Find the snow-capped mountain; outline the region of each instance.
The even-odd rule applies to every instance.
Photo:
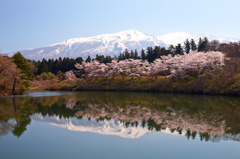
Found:
[[[180,43],[183,44],[185,43],[183,42],[187,40],[185,39],[194,39],[195,42],[198,42],[200,37],[201,38],[207,37],[209,41],[216,40],[217,40],[221,43],[224,43],[235,42],[239,41],[239,39],[225,38],[218,37],[210,35],[199,34],[195,35],[188,34],[184,32],[176,32],[174,33],[166,34],[159,36],[156,37],[166,45],[168,46],[171,45],[176,45]]]
[[[118,54],[126,49],[131,50],[135,50],[136,48],[139,52],[143,47],[144,49],[150,46],[156,46],[167,47],[171,44],[176,46],[178,43],[182,43],[187,39],[193,39],[197,42],[200,37],[208,37],[209,40],[218,40],[221,42],[234,42],[238,41],[237,39],[219,38],[214,36],[202,35],[191,35],[183,32],[179,32],[167,34],[159,36],[153,36],[144,34],[136,30],[129,30],[111,34],[105,34],[92,37],[82,38],[75,38],[71,39],[58,43],[45,47],[33,49],[29,49],[20,51],[23,55],[25,57],[29,59],[40,60],[43,58],[48,59],[52,58],[55,59],[61,57],[68,57],[72,58],[81,57],[85,60],[89,54],[93,58],[96,54],[103,55],[108,55],[113,56]],[[15,53],[9,53],[10,56]]]

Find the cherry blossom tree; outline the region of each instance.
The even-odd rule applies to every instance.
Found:
[[[114,79],[117,75],[121,75],[123,79],[126,77],[133,79],[135,77],[141,79],[142,76],[153,77],[158,78],[156,77],[163,74],[167,71],[170,72],[170,77],[188,78],[190,76],[196,77],[204,75],[204,71],[220,71],[224,64],[225,56],[222,52],[199,52],[193,51],[188,54],[171,56],[171,55],[166,56],[162,56],[151,63],[138,59],[128,59],[120,61],[114,60],[110,63],[104,64],[97,61],[89,62],[83,62],[81,66],[78,62],[75,66],[79,71],[82,77],[86,79],[99,78],[106,78],[104,79],[110,78]]]
[[[72,72],[74,71],[69,71],[65,73],[66,78],[71,81],[76,80],[76,77],[74,73]]]

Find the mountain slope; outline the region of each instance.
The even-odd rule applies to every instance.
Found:
[[[141,48],[146,48],[149,46],[156,46],[167,47],[171,44],[176,45],[179,43],[183,43],[186,39],[193,39],[197,42],[200,37],[208,37],[210,41],[214,39],[223,42],[234,42],[239,40],[233,39],[219,38],[214,36],[198,35],[191,35],[186,33],[180,32],[162,35],[157,37],[144,34],[136,30],[127,30],[129,31],[124,31],[112,34],[105,34],[92,37],[82,38],[75,38],[71,39],[42,48],[33,49],[29,49],[20,51],[23,55],[25,57],[29,59],[40,60],[43,58],[48,59],[52,58],[55,59],[61,57],[71,57],[69,58],[83,57],[84,60],[89,55],[94,58],[96,54],[103,55],[108,55],[113,56],[118,54],[126,49],[133,50],[137,49],[140,53]],[[10,56],[15,53],[9,53]]]
[[[37,60],[41,60],[43,57],[47,59],[51,58],[68,57],[74,58],[79,57],[83,57],[84,60],[89,55],[94,58],[96,54],[103,55],[108,55],[112,56],[117,55],[121,52],[126,49],[131,50],[136,50],[134,49],[140,50],[149,46],[153,46],[158,45],[165,46],[165,44],[158,40],[157,37],[146,35],[142,33],[135,30],[130,30],[128,31],[123,31],[118,33],[112,34],[106,34],[93,37],[85,38],[76,38],[65,41],[45,47],[41,48],[24,50],[20,51],[26,58],[31,59]]]
[[[184,44],[184,42],[187,38],[188,40],[195,39],[193,40],[197,43],[199,40],[199,38],[202,38],[207,37],[209,41],[216,40],[217,40],[221,43],[223,43],[236,42],[240,40],[238,39],[224,38],[213,36],[201,34],[193,35],[182,32],[176,32],[174,33],[166,34],[159,36],[157,36],[158,40],[162,41],[165,45],[169,46],[170,45],[177,45],[179,43]]]

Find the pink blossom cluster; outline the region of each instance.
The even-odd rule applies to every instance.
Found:
[[[76,78],[76,77],[73,71],[71,69],[69,72],[68,70],[65,74],[66,78],[69,80],[75,80]]]
[[[193,51],[188,54],[180,55],[173,56],[175,57],[168,56],[163,57],[165,63],[169,69],[170,73],[170,76],[174,76],[172,77],[178,76],[185,77],[183,76],[188,76],[188,73],[191,72],[195,72],[195,74],[196,76],[203,75],[205,74],[201,73],[203,69],[207,70],[210,72],[217,70],[218,71],[221,69],[224,64],[225,55],[221,52],[212,52],[214,51],[208,52],[199,52]]]
[[[209,71],[220,70],[224,64],[225,55],[221,52],[197,52],[193,51],[188,54],[180,55],[176,55],[173,57],[170,55],[166,56],[162,56],[151,63],[150,62],[137,59],[136,60],[132,59],[128,59],[120,61],[114,60],[110,63],[104,64],[97,61],[89,62],[91,63],[83,62],[82,64],[76,63],[75,66],[78,70],[81,70],[82,74],[81,76],[87,78],[113,78],[120,74],[123,77],[127,77],[132,78],[136,77],[140,79],[143,76],[152,77],[157,76],[164,72],[168,72],[168,76],[177,77],[175,76],[180,76],[184,77],[188,76],[189,72],[194,72],[196,76],[203,75],[202,70],[204,69]]]

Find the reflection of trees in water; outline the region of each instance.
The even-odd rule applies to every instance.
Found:
[[[122,123],[127,127],[131,126],[139,127],[137,126],[147,127],[149,131],[160,131],[168,129],[173,133],[177,133],[181,135],[185,133],[188,138],[196,138],[196,132],[200,132],[199,134],[201,139],[208,140],[210,135],[208,134],[215,135],[219,135],[224,134],[225,123],[221,116],[219,118],[216,114],[208,115],[210,114],[205,115],[201,113],[193,115],[186,114],[184,110],[178,111],[173,110],[169,111],[170,109],[164,111],[152,108],[143,107],[139,106],[133,106],[129,105],[124,108],[118,107],[113,107],[95,104],[89,104],[88,107],[84,106],[84,110],[77,111],[76,116],[81,117],[93,118],[97,121],[101,121],[107,119],[111,119],[118,120]],[[78,109],[83,109],[80,105]],[[76,111],[78,107],[76,104]]]
[[[19,136],[26,130],[26,126],[31,122],[30,116],[35,113],[40,113],[44,116],[52,116],[56,115],[62,118],[68,118],[76,116],[80,119],[83,117],[93,118],[97,121],[110,120],[112,119],[121,121],[126,127],[147,127],[149,131],[162,131],[168,128],[172,133],[176,133],[184,135],[189,139],[195,139],[197,135],[202,140],[218,141],[218,139],[226,139],[222,136],[226,133],[231,133],[237,141],[235,134],[240,134],[240,101],[235,97],[203,96],[198,96],[174,94],[135,93],[109,92],[79,92],[75,94],[66,96],[44,97],[7,98],[0,98],[0,120],[4,128],[0,130],[2,135],[12,131],[14,135]],[[17,120],[16,121],[15,125],[7,127],[7,122],[13,119]]]
[[[25,130],[26,130],[26,126],[31,123],[30,115],[34,114],[36,109],[36,107],[34,107],[31,100],[24,98],[18,98],[12,97],[10,98],[1,98],[0,103],[0,119],[1,123],[0,127],[4,128],[5,129],[0,129],[0,134],[4,133],[4,131],[8,130],[8,132],[12,132],[15,136],[20,137]]]
[[[59,115],[61,119],[62,117],[65,118],[73,117],[75,113],[75,112],[65,107],[68,100],[68,97],[63,97],[57,96],[55,97],[8,97],[0,98],[0,135],[5,135],[10,132],[12,132],[14,136],[20,137],[27,129],[27,124],[28,126],[31,122],[31,115],[35,114],[36,113],[41,113],[43,116],[50,115],[48,116]]]
[[[208,140],[217,141],[216,137],[222,136],[226,133],[238,134],[240,133],[240,106],[240,101],[235,97],[209,96],[170,94],[137,93],[102,93],[95,93],[97,94],[86,93],[82,93],[76,102],[76,106],[72,109],[77,111],[76,116],[81,117],[93,118],[98,121],[108,118],[119,120],[127,127],[132,126],[138,126],[141,122],[143,127],[147,126],[150,131],[160,131],[169,128],[173,133],[178,131],[178,134],[185,134],[187,138],[191,138],[195,139],[197,135],[203,140],[208,141]],[[223,140],[226,137],[222,137]]]
[[[23,132],[27,130],[26,126],[27,128],[27,124],[28,126],[31,122],[31,120],[28,116],[24,118],[23,116],[22,120],[18,121],[16,127],[15,125],[15,129],[11,132],[16,136],[19,137],[23,134]]]

